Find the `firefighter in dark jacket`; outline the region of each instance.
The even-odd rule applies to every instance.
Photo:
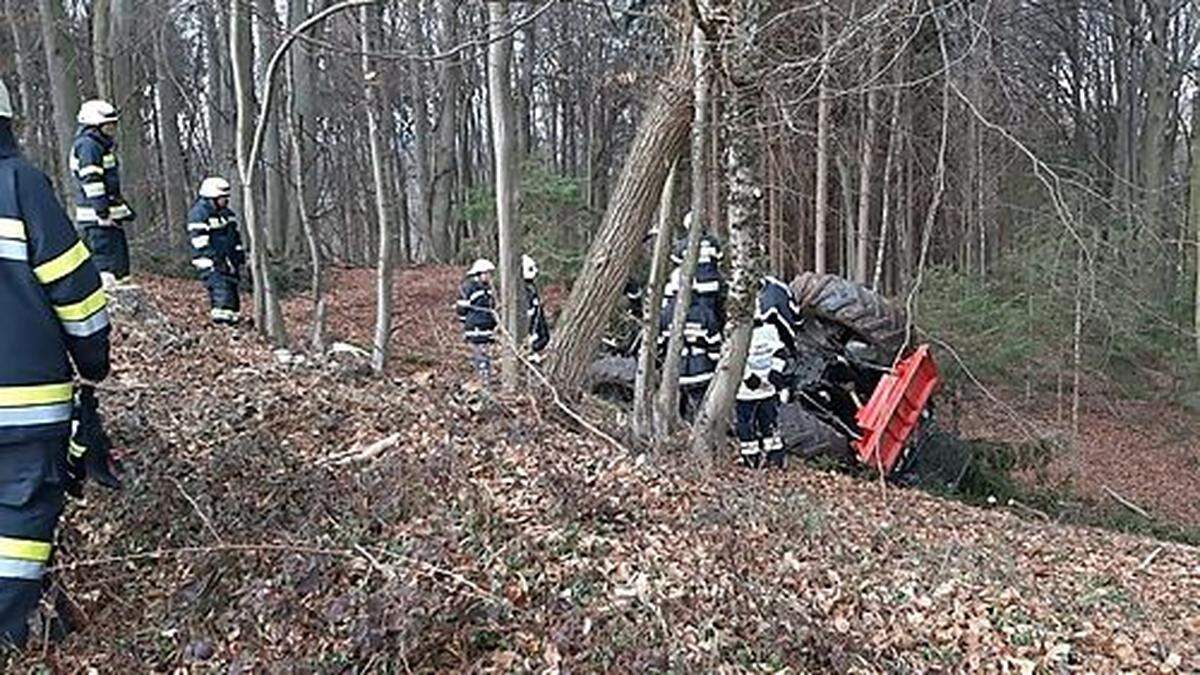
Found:
[[[491,376],[490,347],[494,340],[494,334],[497,323],[491,277],[496,267],[490,260],[478,259],[470,267],[460,288],[456,311],[464,326],[464,339],[471,348],[471,363],[476,373],[485,384],[490,384]]]
[[[539,270],[536,261],[528,255],[522,255],[522,271],[524,282],[524,296],[528,322],[528,333],[527,338],[531,353],[531,360],[537,362],[541,360],[541,354],[550,341],[550,334],[548,325],[538,289],[535,283]]]
[[[67,492],[76,493],[89,456],[88,442],[97,435],[94,413],[81,427],[75,442],[71,443],[75,375],[92,382],[104,379],[109,371],[109,320],[100,277],[88,251],[59,202],[47,177],[21,158],[12,130],[12,110],[8,92],[0,82],[0,314],[8,324],[0,333],[0,466],[0,642],[21,647],[27,639],[27,620],[38,604],[57,526]]]
[[[198,199],[189,211],[187,227],[192,249],[192,264],[198,271],[208,293],[211,308],[210,315],[213,323],[235,325],[239,319],[240,306],[239,287],[240,271],[246,261],[236,219],[229,207],[231,188],[229,182],[219,177],[205,178],[200,187]]]
[[[685,419],[693,419],[712,379],[719,359],[723,340],[722,329],[710,301],[693,293],[686,316],[682,338],[680,372],[680,411]],[[660,315],[659,353],[663,359],[669,342],[671,325],[680,285],[678,269],[666,285],[664,302]]]
[[[119,168],[114,138],[119,115],[114,106],[104,100],[89,100],[82,104],[77,116],[79,127],[70,156],[70,166],[77,183],[75,217],[77,227],[82,231],[106,286],[128,283],[130,274],[129,250],[124,227],[134,219],[134,214],[122,195]]]

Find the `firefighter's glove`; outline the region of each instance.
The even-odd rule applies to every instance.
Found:
[[[785,404],[789,403],[792,397],[791,390],[788,388],[782,388],[779,392],[779,399],[781,404]]]

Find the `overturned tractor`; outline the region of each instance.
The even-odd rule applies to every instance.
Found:
[[[780,407],[780,431],[789,453],[808,458],[822,456],[870,467],[894,479],[902,479],[914,465],[932,420],[931,397],[940,379],[927,344],[909,348],[908,322],[903,312],[869,289],[837,276],[804,273],[790,284],[800,309],[796,352],[788,365],[792,388],[791,400]],[[590,370],[590,388],[597,395],[625,402],[632,401],[636,354],[610,352],[596,361]]]

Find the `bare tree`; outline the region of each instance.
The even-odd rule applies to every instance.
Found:
[[[378,251],[376,297],[376,325],[372,353],[372,367],[377,374],[382,373],[386,365],[391,331],[393,272],[392,252],[393,248],[387,201],[388,182],[384,179],[384,163],[377,108],[377,73],[373,71],[370,54],[374,48],[370,36],[372,27],[379,24],[378,13],[365,6],[360,7],[362,53],[361,60],[372,174],[375,197],[375,208],[378,227]]]
[[[816,174],[814,220],[814,271],[819,274],[827,272],[827,225],[828,177],[830,121],[830,88],[828,84],[833,53],[831,46],[831,32],[828,8],[822,6],[820,12],[820,25],[821,72],[819,74],[816,153]]]
[[[521,242],[517,211],[519,184],[516,163],[513,100],[510,71],[511,67],[512,39],[509,33],[509,4],[507,0],[488,2],[489,26],[488,68],[489,95],[495,156],[495,184],[500,283],[500,315],[507,338],[513,341],[513,350],[521,350],[526,332],[526,317],[522,301]],[[508,387],[515,388],[520,384],[521,366],[510,350],[504,349],[502,362],[504,379]]]
[[[667,280],[673,231],[674,201],[679,163],[678,159],[672,166],[662,189],[658,212],[657,231],[653,244],[650,275],[644,293],[642,312],[638,362],[635,380],[633,411],[633,427],[635,435],[646,442],[654,438],[654,400],[655,384],[657,380],[656,355],[660,323],[659,319],[662,303],[664,286]]]
[[[61,2],[57,0],[38,0],[40,22],[54,113],[55,128],[58,139],[60,178],[60,188],[67,193],[74,185],[74,179],[66,158],[70,156],[75,130],[75,118],[80,102],[77,80],[77,62],[72,41],[64,32],[66,21]]]

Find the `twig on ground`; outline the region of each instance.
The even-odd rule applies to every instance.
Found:
[[[1155,558],[1164,550],[1164,546],[1157,546],[1139,565],[1136,571],[1144,571],[1149,568]]]
[[[1052,519],[1046,512],[1023,503],[1015,499],[1009,499],[1008,504],[1023,512],[1031,514],[1036,516],[1049,523]]]
[[[1101,485],[1102,489],[1106,491],[1113,499],[1123,506],[1137,514],[1148,520],[1153,520],[1153,517],[1145,510],[1117,493],[1106,485]]]
[[[224,544],[224,540],[218,532],[210,519],[199,506],[197,502],[193,499],[180,482],[173,477],[168,477],[170,481],[174,484],[184,498],[191,506],[202,522],[205,526],[219,543]]]
[[[332,454],[317,462],[319,466],[339,466],[358,461],[371,460],[398,444],[400,439],[400,433],[397,432],[365,446],[358,444],[348,450]]]

